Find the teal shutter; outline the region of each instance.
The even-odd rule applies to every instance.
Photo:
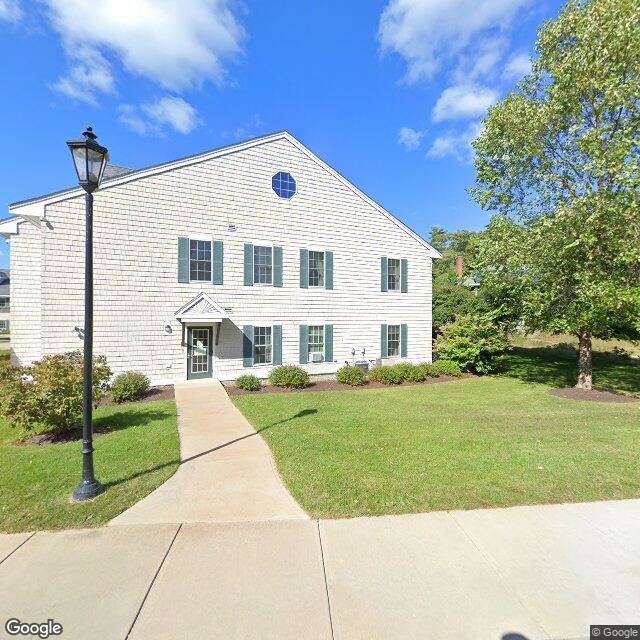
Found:
[[[282,325],[274,325],[272,331],[272,365],[282,365]]]
[[[408,324],[401,324],[401,333],[400,356],[406,359],[408,350]]]
[[[308,256],[308,249],[300,249],[300,288],[308,288],[308,282],[309,274],[308,267],[309,263]]]
[[[308,325],[300,325],[299,330],[299,360],[300,364],[308,364]]]
[[[381,292],[388,292],[388,261],[387,257],[381,257]]]
[[[178,282],[183,283],[189,283],[189,237],[178,237]]]
[[[283,271],[283,252],[282,247],[278,246],[273,246],[273,287],[282,287]]]
[[[212,281],[214,285],[223,285],[223,243],[220,241],[213,241],[213,258]]]
[[[253,272],[253,244],[244,244],[244,286],[253,286],[254,275]]]
[[[324,333],[325,333],[324,337],[325,345],[325,351],[324,358],[326,362],[333,362],[333,325],[325,325]]]
[[[333,288],[333,251],[325,251],[325,289],[332,290]]]
[[[253,367],[253,325],[243,325],[243,367]]]
[[[387,328],[387,324],[381,324],[381,349],[380,347],[381,358],[388,358],[388,349]]]
[[[408,259],[401,259],[401,293],[408,293]]]

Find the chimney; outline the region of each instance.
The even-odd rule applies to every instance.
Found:
[[[456,256],[455,263],[455,269],[456,275],[458,279],[462,279],[464,275],[464,260],[462,256]]]

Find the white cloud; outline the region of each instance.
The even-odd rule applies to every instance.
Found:
[[[520,80],[531,71],[531,61],[529,57],[526,53],[521,53],[512,57],[505,66],[503,75],[505,79],[518,81]]]
[[[142,104],[138,106],[120,105],[120,120],[140,135],[156,135],[162,133],[167,126],[182,134],[188,134],[202,123],[196,109],[182,98],[174,96],[164,96],[155,102]]]
[[[472,55],[478,38],[495,37],[496,33],[505,32],[510,26],[515,16],[531,0],[390,0],[382,14],[379,27],[379,38],[383,52],[396,52],[405,58],[408,66],[406,80],[412,82],[431,78],[447,61],[456,60],[462,54]]]
[[[232,138],[236,140],[246,140],[257,135],[263,124],[260,114],[256,113],[244,123],[231,132],[227,131],[222,132],[222,138]]]
[[[18,0],[0,0],[0,21],[12,22],[14,23],[19,21],[22,17],[22,11]]]
[[[478,122],[473,122],[462,132],[453,132],[437,137],[433,142],[427,153],[427,158],[437,158],[452,157],[463,163],[470,163],[473,159],[473,148],[470,146],[474,139],[478,136],[482,129],[482,125]]]
[[[115,80],[108,62],[98,51],[82,46],[76,53],[78,62],[71,67],[67,75],[58,79],[53,88],[73,99],[91,104],[97,104],[96,93],[113,93],[115,89]]]
[[[73,76],[91,76],[95,60],[100,56],[111,76],[106,56],[116,58],[130,73],[142,76],[171,91],[180,91],[196,86],[207,80],[220,84],[225,81],[225,62],[241,53],[246,34],[238,19],[239,0],[104,0],[96,3],[84,0],[46,0],[52,23],[61,36],[66,51],[74,64],[69,76],[60,80],[58,84],[63,91],[78,79]],[[92,84],[89,80],[85,85],[95,92],[104,90],[99,83]],[[102,68],[99,73],[104,86],[106,77]],[[113,81],[105,83],[110,91]],[[88,51],[91,62],[84,60]]]
[[[484,115],[488,109],[498,98],[498,92],[489,88],[476,85],[461,85],[450,87],[444,90],[438,99],[432,111],[432,118],[434,122],[441,122],[447,120],[468,119]]]
[[[405,147],[408,150],[416,150],[420,145],[421,141],[425,134],[423,131],[418,131],[408,127],[403,127],[399,130],[398,139],[398,143]]]

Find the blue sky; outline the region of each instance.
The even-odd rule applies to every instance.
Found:
[[[539,24],[557,14],[562,3],[552,0],[327,0],[320,2],[249,0],[139,0],[0,0],[0,80],[4,89],[0,109],[3,124],[0,139],[0,201],[4,209],[10,202],[73,185],[75,178],[65,142],[91,124],[116,164],[138,168],[285,128],[390,211],[427,238],[431,226],[479,229],[489,220],[464,191],[475,181],[469,145],[488,106],[503,96],[526,71]],[[8,245],[0,241],[0,266],[8,266]]]

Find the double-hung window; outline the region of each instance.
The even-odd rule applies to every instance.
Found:
[[[270,364],[272,361],[272,326],[264,327],[253,326],[253,364]]]
[[[387,325],[387,351],[388,357],[396,357],[400,356],[400,348],[401,330],[400,325]]]
[[[312,325],[308,327],[308,347],[309,361],[313,361],[310,354],[315,353],[319,353],[324,355],[325,343],[325,337],[324,333],[325,327],[322,325]]]
[[[269,246],[259,246],[255,245],[253,248],[254,254],[254,283],[258,284],[273,285],[273,247]]]
[[[0,297],[0,308],[4,308],[9,307],[9,298],[7,297]]]
[[[388,291],[401,291],[401,259],[390,258],[388,259],[387,276],[387,287]]]
[[[212,278],[212,244],[210,240],[189,239],[189,255],[190,259],[189,266],[189,277],[191,282],[211,282]]]
[[[309,287],[325,287],[325,253],[322,251],[311,251],[309,253]]]

